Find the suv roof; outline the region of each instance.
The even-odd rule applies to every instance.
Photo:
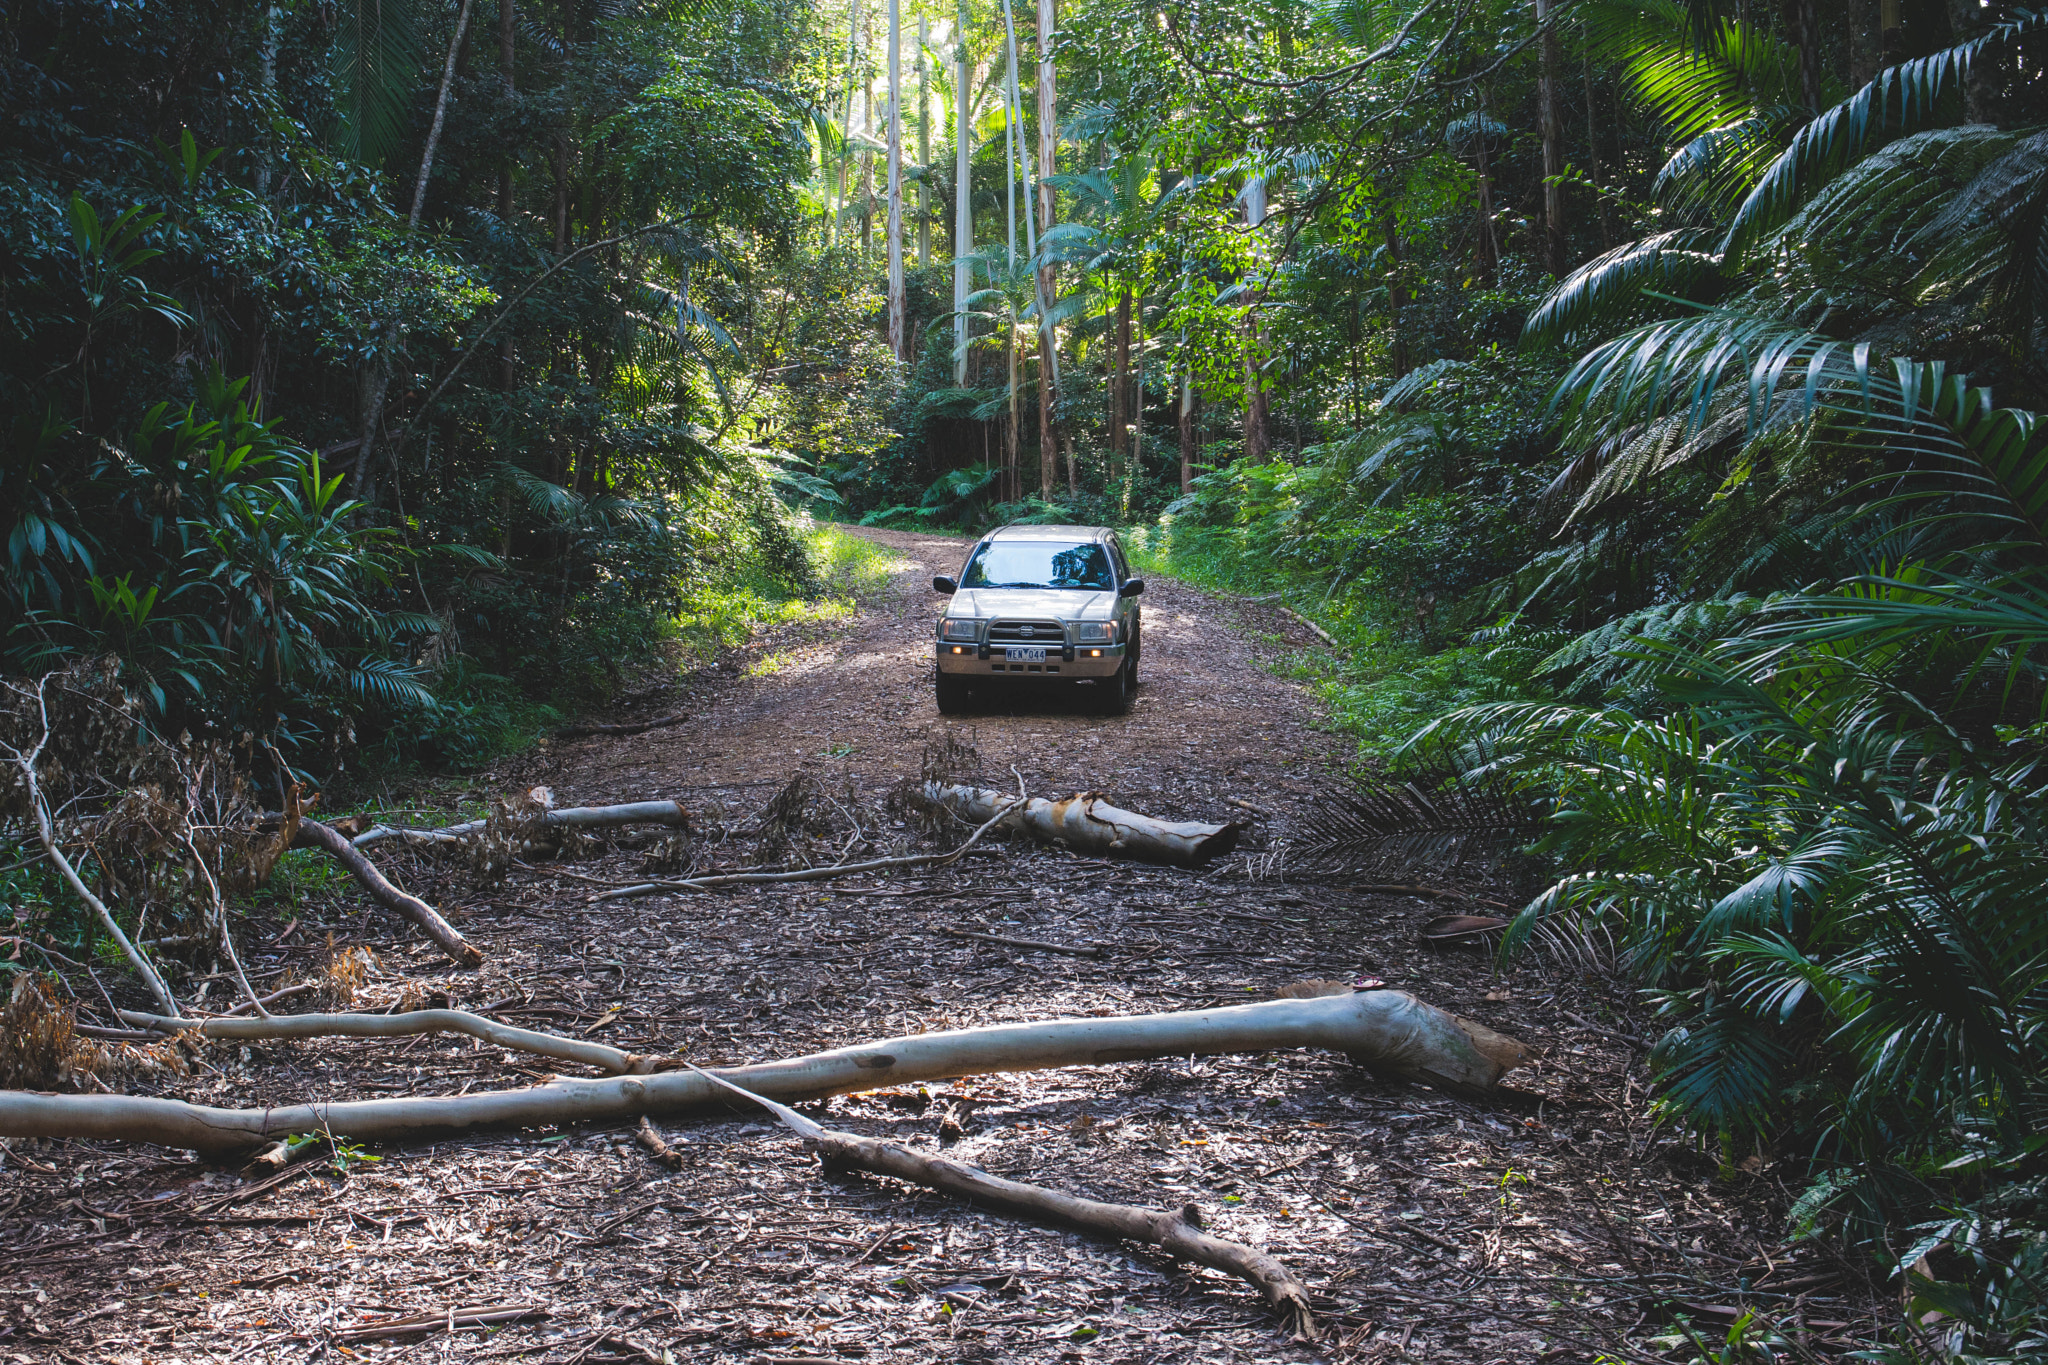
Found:
[[[1060,540],[1077,541],[1102,540],[1110,537],[1111,531],[1104,527],[1069,525],[1012,525],[1004,526],[988,534],[987,540],[1031,541],[1044,540]]]

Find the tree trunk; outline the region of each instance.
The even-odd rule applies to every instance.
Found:
[[[402,328],[393,320],[380,329],[379,341],[359,389],[359,444],[353,484],[365,502],[374,502],[377,490],[377,462],[382,456],[377,444],[393,376],[396,350],[402,339]],[[444,64],[444,71],[420,165],[408,217],[408,232],[417,230],[451,91],[458,57],[474,0],[463,0]]]
[[[1127,403],[1131,317],[1131,297],[1129,289],[1125,288],[1118,294],[1113,317],[1113,373],[1110,385],[1110,415],[1109,450],[1113,460],[1123,455],[1128,424]]]
[[[1184,495],[1190,492],[1194,474],[1193,468],[1196,455],[1196,396],[1191,374],[1183,373],[1179,398],[1177,421],[1181,491]]]
[[[1244,324],[1245,413],[1244,424],[1244,457],[1252,463],[1262,463],[1267,459],[1270,448],[1268,430],[1269,402],[1261,370],[1261,334],[1257,319],[1257,294],[1246,310]]]
[[[1495,1091],[1502,1075],[1529,1059],[1523,1044],[1394,989],[1148,1015],[1039,1021],[904,1036],[791,1059],[723,1069],[719,1074],[761,1096],[787,1103],[963,1076],[1306,1047],[1334,1050],[1375,1071],[1480,1098]],[[332,1132],[363,1142],[395,1142],[488,1127],[615,1123],[718,1106],[723,1090],[695,1071],[671,1071],[652,1075],[554,1081],[526,1088],[461,1095],[312,1103],[232,1110],[151,1097],[0,1092],[0,1136],[107,1139],[195,1149],[209,1155],[235,1153],[291,1133]]]
[[[888,334],[890,348],[899,366],[908,360],[902,212],[902,130],[901,29],[900,0],[888,0],[888,47],[887,70],[889,107],[887,137],[887,206]]]
[[[1557,94],[1557,75],[1561,63],[1560,48],[1552,18],[1554,0],[1534,0],[1535,18],[1541,33],[1538,40],[1539,58],[1538,104],[1543,167],[1546,265],[1553,274],[1561,276],[1566,270],[1566,243],[1562,184],[1557,181],[1563,170]]]
[[[918,22],[918,39],[916,68],[918,79],[918,147],[920,174],[918,193],[919,206],[917,240],[918,266],[921,270],[929,267],[932,241],[931,222],[932,207],[930,125],[929,70],[927,57],[928,35],[928,19],[920,14]]]
[[[1405,284],[1405,258],[1397,220],[1391,209],[1383,206],[1382,219],[1390,266],[1389,291],[1389,316],[1392,335],[1390,362],[1396,379],[1413,368],[1403,325],[1404,311],[1409,300]]]
[[[958,13],[958,45],[956,51],[954,137],[955,144],[953,257],[955,353],[955,387],[966,387],[968,374],[969,321],[966,315],[966,301],[971,289],[971,268],[964,259],[975,249],[971,193],[969,57],[967,45],[967,12],[963,0]],[[1015,498],[1013,489],[1006,496]]]
[[[1491,190],[1490,161],[1487,144],[1489,123],[1484,88],[1477,96],[1477,129],[1476,138],[1478,237],[1475,261],[1475,275],[1481,283],[1491,284],[1494,280],[1499,260],[1499,251],[1494,226],[1494,211]]]
[[[1130,356],[1131,381],[1128,405],[1130,420],[1130,445],[1120,509],[1125,518],[1129,517],[1137,479],[1142,471],[1144,426],[1144,399],[1142,361],[1144,298],[1140,296],[1131,315],[1130,331],[1135,343]]]
[[[1599,149],[1598,120],[1596,115],[1595,92],[1589,53],[1584,59],[1583,76],[1587,115],[1587,131],[1589,164],[1592,178],[1596,186],[1604,186],[1604,176]],[[1599,196],[1598,215],[1601,246],[1603,251],[1611,249],[1614,243],[1614,229],[1611,206],[1603,193]]]
[[[1821,68],[1821,47],[1818,17],[1813,0],[1793,0],[1794,38],[1798,48],[1802,102],[1809,113],[1818,113],[1821,106],[1822,77]],[[1963,0],[1951,0],[1952,5]]]
[[[1038,161],[1037,208],[1039,236],[1054,227],[1055,194],[1048,178],[1057,174],[1057,105],[1054,63],[1051,50],[1055,29],[1055,0],[1038,0],[1037,17],[1038,64],[1037,69]],[[1047,263],[1038,269],[1037,296],[1040,313],[1041,360],[1039,392],[1042,479],[1049,497],[1055,477],[1059,442],[1056,429],[1056,388],[1058,380],[1057,337],[1046,316],[1057,297],[1056,269]],[[1069,493],[1078,493],[1077,471],[1070,447],[1067,462]]]

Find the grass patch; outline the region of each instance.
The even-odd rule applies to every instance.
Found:
[[[886,547],[857,536],[838,524],[820,523],[806,528],[801,534],[812,562],[814,582],[807,588],[790,584],[755,564],[725,580],[704,586],[692,595],[676,618],[677,635],[689,653],[700,660],[712,658],[720,649],[741,646],[760,628],[803,622],[827,622],[850,617],[858,600],[878,593],[905,562]],[[769,673],[789,660],[773,654],[756,665],[755,671]]]
[[[1141,527],[1123,533],[1128,555],[1140,573],[1172,577],[1215,592],[1236,596],[1273,598],[1330,633],[1338,648],[1296,649],[1271,636],[1258,657],[1273,673],[1306,686],[1326,709],[1331,729],[1354,738],[1360,757],[1385,760],[1396,754],[1413,734],[1435,719],[1462,706],[1531,696],[1519,667],[1483,646],[1425,647],[1389,621],[1392,606],[1357,588],[1332,593],[1268,555],[1251,552],[1238,533],[1226,529]]]

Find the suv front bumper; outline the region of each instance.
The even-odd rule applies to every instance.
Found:
[[[1064,646],[1047,646],[1044,663],[1009,663],[1004,656],[1005,646],[992,645],[988,659],[980,658],[980,645],[941,643],[936,646],[936,659],[939,672],[949,675],[1040,680],[1056,677],[1063,679],[1104,678],[1114,676],[1122,664],[1126,649],[1124,644],[1075,646],[1073,660],[1064,658]]]

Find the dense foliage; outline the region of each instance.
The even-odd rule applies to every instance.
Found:
[[[801,587],[810,571],[760,457],[740,444],[726,390],[745,366],[748,318],[735,284],[783,258],[796,215],[793,174],[809,155],[784,10],[401,3],[341,5],[214,3],[13,6],[0,33],[10,139],[0,158],[0,256],[6,309],[0,399],[7,411],[0,602],[9,664],[25,672],[73,655],[118,654],[167,723],[253,733],[318,769],[376,738],[447,760],[487,754],[535,703],[573,704],[615,684],[620,666],[656,647],[695,593],[763,564]]]

